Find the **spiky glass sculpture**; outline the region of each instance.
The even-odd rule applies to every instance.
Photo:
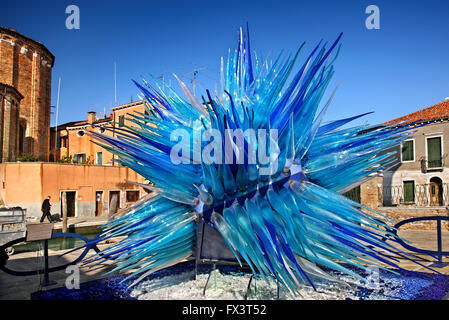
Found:
[[[319,266],[339,271],[360,278],[348,265],[365,269],[370,265],[399,268],[389,253],[402,256],[406,255],[384,241],[383,237],[395,238],[382,215],[341,195],[394,163],[394,152],[381,152],[398,144],[409,135],[407,129],[387,126],[359,126],[341,129],[346,124],[364,114],[323,124],[322,119],[334,95],[319,109],[320,102],[334,72],[333,63],[339,50],[338,43],[342,35],[328,48],[320,43],[313,49],[297,72],[293,74],[294,67],[304,43],[293,57],[280,55],[273,62],[261,61],[250,49],[249,33],[240,29],[238,46],[234,53],[229,53],[226,64],[221,58],[221,89],[213,98],[208,90],[200,103],[182,81],[178,80],[188,99],[182,99],[171,87],[135,82],[142,93],[148,114],[133,113],[129,118],[133,125],[114,128],[119,137],[89,132],[103,147],[119,157],[119,161],[152,182],[142,187],[154,191],[157,195],[134,205],[129,212],[107,223],[100,240],[116,236],[127,237],[85,262],[91,264],[115,257],[116,270],[125,271],[138,268],[131,276],[139,276],[134,284],[149,274],[194,254],[197,219],[203,219],[218,230],[238,261],[246,263],[256,275],[277,281],[294,293],[300,284],[313,284],[313,277],[331,279]],[[267,139],[249,139],[250,135],[230,136],[230,132],[236,133],[240,132],[270,132]],[[269,161],[262,164],[260,157],[251,157],[262,150]],[[221,134],[222,139],[211,138],[210,130]],[[187,139],[181,135],[172,135],[179,132],[187,133]],[[212,161],[217,160],[220,153],[226,161]]]

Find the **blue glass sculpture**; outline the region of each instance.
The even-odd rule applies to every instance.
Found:
[[[221,88],[213,97],[208,90],[200,102],[182,81],[178,80],[187,97],[183,99],[172,88],[145,81],[135,83],[142,93],[148,114],[135,113],[129,116],[132,126],[115,127],[117,137],[92,132],[88,133],[104,148],[117,155],[120,163],[132,169],[152,183],[140,186],[155,192],[155,196],[134,205],[129,212],[107,223],[99,241],[116,236],[127,237],[85,262],[92,265],[106,259],[115,258],[117,271],[139,269],[128,277],[137,277],[135,284],[149,274],[193,255],[198,219],[203,219],[219,231],[227,245],[241,264],[245,262],[253,271],[264,279],[277,281],[294,294],[300,284],[313,284],[312,277],[330,279],[321,266],[361,278],[346,266],[351,265],[364,269],[373,264],[381,268],[399,268],[393,255],[407,257],[404,253],[382,240],[386,236],[394,242],[396,238],[387,224],[386,217],[340,194],[358,185],[373,175],[395,164],[395,152],[383,152],[400,143],[410,134],[408,129],[396,126],[367,126],[345,127],[347,123],[367,114],[325,123],[321,123],[335,91],[321,109],[321,100],[334,73],[333,64],[338,53],[341,33],[328,49],[320,42],[306,58],[299,70],[292,73],[304,43],[293,56],[280,55],[273,61],[263,60],[251,51],[249,32],[240,29],[237,49],[221,62]],[[265,140],[252,140],[246,135],[238,145],[237,137],[229,137],[230,130],[235,131],[271,132]],[[210,133],[206,140],[197,138],[213,129],[224,138],[213,143]],[[215,160],[221,152],[226,161],[204,161],[204,151],[213,149],[208,155]],[[257,156],[262,149],[269,161],[264,163]],[[173,139],[176,132],[182,133]]]

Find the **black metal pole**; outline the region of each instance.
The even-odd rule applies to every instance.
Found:
[[[197,214],[197,235],[195,253],[195,261],[194,280],[198,279],[197,278],[198,270],[198,266],[200,262],[202,244],[203,240],[202,232],[203,234],[204,223],[202,219],[202,214]]]
[[[438,250],[438,262],[441,266],[442,262],[443,264],[442,259],[442,242],[441,225],[441,219],[437,219],[437,232]]]
[[[48,258],[48,240],[44,240],[44,258],[45,262],[44,271],[44,286],[48,285],[49,283]]]

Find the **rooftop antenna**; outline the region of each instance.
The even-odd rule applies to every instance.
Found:
[[[164,71],[163,72],[159,77],[155,78],[157,79],[161,79],[162,83],[162,87],[164,91],[165,89],[165,74],[168,72]],[[169,79],[170,87],[171,85],[171,80]]]
[[[193,71],[193,79],[191,81],[193,89],[193,94],[195,97],[196,85],[196,78],[198,74],[199,71],[204,70],[209,68],[205,66],[200,66],[196,64],[192,63],[193,64],[199,67],[183,75],[184,76],[185,76],[192,73]]]
[[[115,105],[113,106],[117,106],[117,93],[116,78],[116,62],[114,62],[114,87],[115,101]]]
[[[55,162],[57,161],[56,156],[57,158],[57,154],[56,150],[58,146],[58,137],[57,133],[58,123],[58,119],[59,101],[60,91],[61,77],[59,77],[58,84],[57,102],[56,107],[55,125]]]

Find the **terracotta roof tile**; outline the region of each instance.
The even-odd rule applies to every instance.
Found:
[[[387,125],[399,123],[405,124],[413,122],[420,122],[424,121],[424,122],[436,120],[449,118],[449,101],[444,101],[429,107],[409,114],[389,121],[384,124],[388,124]]]

